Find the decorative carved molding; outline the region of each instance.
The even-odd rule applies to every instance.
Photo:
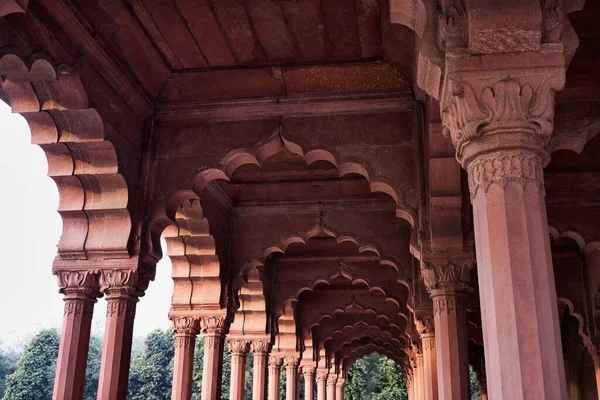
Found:
[[[246,356],[250,348],[250,341],[248,340],[237,340],[239,339],[229,340],[228,338],[227,343],[228,347],[232,355],[244,357]]]
[[[205,341],[205,348],[219,350],[224,340],[224,337],[219,334],[215,334],[215,332],[211,332],[213,333],[211,334],[206,335],[204,339]]]
[[[201,317],[200,322],[201,331],[210,334],[221,334],[225,331],[227,323],[228,322],[227,317],[221,316],[208,316],[206,317]]]
[[[459,262],[444,261],[438,262],[429,262],[425,261],[421,263],[421,272],[423,280],[428,292],[434,294],[438,291],[443,290],[447,290],[452,292],[457,291],[464,291],[469,288],[470,272],[474,265],[472,260]]]
[[[143,271],[136,269],[108,269],[106,270],[100,270],[99,280],[100,284],[100,290],[108,295],[116,291],[136,297],[142,296],[144,291],[147,289],[149,283],[154,277]]]
[[[283,363],[286,367],[287,368],[297,368],[299,363],[299,358],[296,356],[288,356],[283,359]]]
[[[326,381],[328,386],[335,386],[336,383],[338,378],[337,379],[337,375],[333,374],[329,374]]]
[[[460,299],[458,299],[456,295],[441,295],[433,297],[434,311],[434,315],[448,315],[456,313],[456,310],[462,308],[462,303]]]
[[[98,275],[95,271],[87,270],[78,271],[72,270],[55,270],[54,273],[57,277],[59,292],[64,294],[66,299],[80,297],[94,299],[101,296],[101,293],[99,292]]]
[[[548,142],[553,129],[554,93],[564,87],[564,69],[562,73],[550,72],[546,75],[529,78],[530,82],[522,83],[511,77],[504,77],[491,86],[475,82],[459,81],[449,78],[449,86],[446,90],[442,119],[444,135],[451,138],[457,152],[457,158],[462,161],[464,146],[484,136],[497,134],[524,135],[542,149]]]
[[[435,336],[431,335],[427,336],[422,338],[422,346],[424,351],[430,351],[435,350],[436,343],[435,342]]]
[[[256,340],[251,342],[251,351],[256,354],[267,354],[270,348],[270,344],[269,341],[263,340]]]
[[[304,374],[306,378],[311,379],[312,379],[312,377],[315,373],[316,368],[314,366],[310,365],[305,365],[301,367],[301,371],[303,375]]]
[[[435,331],[434,326],[434,320],[433,316],[417,316],[414,321],[418,332],[420,336],[432,333]]]
[[[326,382],[326,381],[328,377],[328,373],[325,371],[317,371],[316,374],[316,381],[319,382]]]
[[[176,317],[172,319],[172,323],[173,329],[176,335],[181,335],[182,337],[187,335],[191,335],[196,336],[200,331],[200,319],[197,317]]]
[[[131,317],[135,313],[135,309],[137,300],[130,298],[107,298],[107,306],[106,317],[111,318],[118,317],[116,318],[125,317]]]
[[[346,381],[344,378],[338,378],[336,382],[336,387],[344,389]]]
[[[505,189],[509,182],[517,183],[524,188],[531,183],[540,191],[544,192],[544,179],[541,158],[537,154],[529,152],[513,151],[501,154],[495,153],[481,156],[469,164],[468,171],[468,179],[471,198],[474,198],[479,190],[483,189],[486,193],[490,186],[496,184]]]
[[[278,368],[278,369],[282,366],[283,362],[283,358],[278,356],[270,355],[268,361],[268,363],[269,367]]]
[[[85,316],[92,316],[95,301],[90,300],[78,299],[66,299],[64,307],[64,316],[75,317],[82,315]]]
[[[195,337],[194,337],[187,334],[185,335],[177,335],[175,338],[175,347],[178,348],[192,348],[195,344]]]

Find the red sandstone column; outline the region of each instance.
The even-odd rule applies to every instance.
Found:
[[[415,358],[411,360],[413,368],[413,391],[415,400],[423,400],[423,379],[422,375],[423,361],[422,353],[418,346],[413,344],[414,357]]]
[[[344,398],[345,379],[340,377],[338,377],[336,384],[336,400],[343,400]]]
[[[558,319],[556,294],[545,205],[544,177],[542,167],[549,158],[544,148],[552,132],[554,101],[554,90],[560,90],[564,84],[564,57],[550,52],[522,59],[524,63],[534,59],[538,68],[518,68],[520,59],[516,57],[511,62],[515,69],[503,71],[485,70],[457,72],[448,79],[443,116],[445,131],[450,134],[457,151],[457,157],[467,171],[473,209],[488,391],[490,399],[567,399],[567,392]],[[465,68],[470,59],[453,62],[452,68]],[[480,65],[485,61],[479,58],[471,66]],[[554,63],[552,67],[542,67],[543,63]]]
[[[305,365],[302,368],[302,372],[304,376],[305,388],[305,400],[314,400],[314,380],[315,366]]]
[[[326,384],[327,386],[327,396],[326,400],[336,400],[336,387],[337,375],[333,374],[330,373],[327,378]]]
[[[192,386],[194,362],[194,354],[196,337],[199,332],[199,320],[195,318],[181,317],[173,318],[173,327],[175,335],[175,351],[173,371],[172,400],[190,400],[192,395]]]
[[[126,400],[128,384],[132,339],[136,305],[139,299],[147,285],[147,278],[135,270],[102,270],[100,277],[101,290],[106,294],[107,308],[105,332],[97,398],[101,400]]]
[[[284,364],[286,367],[286,400],[296,400],[297,383],[298,365],[298,357],[294,356],[289,356],[284,358]]]
[[[53,400],[81,400],[83,396],[86,368],[94,303],[101,294],[98,290],[97,276],[88,271],[57,271],[57,275],[60,291],[64,296],[65,305],[61,337],[54,384]]]
[[[433,260],[422,263],[422,273],[425,283],[433,301],[435,329],[435,348],[436,352],[439,398],[443,400],[469,400],[469,374],[468,346],[466,312],[464,306],[465,293],[468,288],[470,270],[473,265],[472,259],[466,257],[463,261],[453,260],[452,262]]]
[[[428,315],[429,316],[421,316],[415,319],[415,321],[421,340],[422,363],[419,367],[422,379],[422,393],[421,395],[423,400],[438,400],[438,392],[437,369],[435,341],[434,322],[432,317]]]
[[[326,383],[328,374],[327,371],[326,371],[320,370],[322,371],[317,371],[316,375],[317,389],[317,400],[326,400]]]
[[[230,395],[230,400],[244,400],[245,382],[245,373],[246,359],[249,348],[250,342],[246,340],[228,340],[227,342],[231,355],[231,372]]]
[[[201,400],[220,400],[221,396],[221,387],[224,341],[225,317],[205,317],[201,319],[201,327],[204,334],[204,350],[202,388]]]
[[[267,355],[269,348],[269,341],[253,341],[251,344],[251,350],[253,353],[253,389],[252,400],[265,400],[266,389],[265,387],[267,371]]]
[[[269,372],[268,395],[268,400],[280,400],[280,379],[281,367],[283,363],[283,359],[280,357],[271,355],[269,358]]]

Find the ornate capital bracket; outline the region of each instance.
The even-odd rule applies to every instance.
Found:
[[[299,362],[299,358],[296,356],[288,356],[283,359],[283,364],[288,368],[296,367],[297,369]]]
[[[250,340],[228,339],[227,342],[228,347],[232,355],[245,357],[247,354],[250,348]]]
[[[213,335],[220,335],[224,333],[227,327],[228,321],[227,317],[223,316],[205,316],[200,318],[200,328],[202,332]]]
[[[176,335],[191,335],[196,336],[200,331],[200,317],[176,317],[172,319],[172,323],[173,329]]]
[[[460,261],[455,260],[451,261],[443,260],[431,261],[423,261],[421,264],[421,273],[423,280],[428,292],[434,297],[441,294],[463,292],[469,290],[470,273],[475,264],[473,258]]]
[[[278,356],[272,355],[270,355],[268,360],[268,364],[270,367],[274,367],[279,368],[283,365],[283,358]]]
[[[253,340],[251,343],[251,351],[256,354],[266,354],[269,352],[270,348],[270,342],[266,340]]]
[[[326,382],[328,377],[328,372],[326,371],[321,370],[317,370],[316,375],[316,381],[319,382]]]
[[[328,374],[326,382],[328,383],[326,384],[332,386],[336,385],[336,383],[338,379],[337,375],[333,374]]]
[[[446,136],[451,138],[456,150],[458,160],[467,168],[472,160],[481,154],[500,149],[527,149],[541,158],[545,162],[547,158],[544,148],[549,141],[553,128],[554,104],[554,93],[564,87],[565,79],[565,68],[549,67],[544,68],[512,72],[508,69],[505,76],[500,75],[496,81],[489,82],[495,77],[473,74],[456,73],[454,77],[448,77],[443,104],[442,115],[443,131]]]
[[[344,388],[345,386],[346,380],[343,378],[337,378],[336,385],[336,387],[340,388]]]
[[[107,297],[122,296],[129,296],[135,298],[141,297],[148,286],[150,281],[154,279],[153,275],[147,272],[136,269],[104,269],[99,271],[100,290],[105,293]]]
[[[301,368],[301,373],[308,377],[312,377],[315,373],[315,369],[317,369],[312,365],[303,365]]]
[[[65,295],[65,300],[74,299],[87,299],[95,301],[96,298],[102,295],[99,290],[98,274],[94,271],[88,270],[83,270],[79,271],[73,270],[55,270],[54,273],[56,275],[59,288],[59,292]]]
[[[434,321],[434,317],[431,315],[427,315],[425,316],[416,316],[414,320],[418,332],[421,337],[427,335],[434,334],[435,330]]]

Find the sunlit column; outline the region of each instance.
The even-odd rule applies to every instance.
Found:
[[[203,317],[201,320],[201,327],[204,334],[204,350],[203,367],[202,390],[201,400],[220,400],[221,396],[221,383],[224,345],[225,341],[224,339],[225,317]]]
[[[269,349],[269,342],[265,340],[258,341],[252,341],[251,346],[251,350],[253,353],[253,387],[252,400],[265,400],[266,387],[265,389],[267,370],[267,356]]]
[[[56,271],[61,294],[64,293],[64,313],[60,344],[54,384],[53,400],[81,400],[83,396],[93,310],[96,300],[101,294],[98,290],[98,282],[97,275],[87,271]]]
[[[345,379],[341,377],[341,373],[339,378],[338,376],[338,378],[336,384],[336,400],[342,400],[344,399]]]
[[[315,371],[315,367],[310,365],[303,365],[302,368],[302,372],[304,376],[305,388],[305,400],[314,400],[314,386],[315,380],[314,382],[315,377],[314,375]]]
[[[326,400],[326,380],[327,382],[328,372],[325,370],[317,370],[316,374],[317,392],[317,400]]]
[[[178,317],[173,319],[173,327],[175,335],[175,352],[173,370],[172,400],[190,400],[192,395],[192,386],[194,362],[194,354],[196,338],[199,332],[199,320],[195,318]]]
[[[244,400],[245,384],[245,370],[247,354],[251,343],[247,340],[226,340],[231,354],[231,371],[230,394],[230,400]]]
[[[337,376],[336,374],[332,374],[330,373],[327,378],[327,399],[325,400],[336,400],[336,386]]]
[[[280,400],[280,379],[281,367],[283,363],[282,357],[271,355],[269,358],[269,365],[268,369],[269,371],[268,394],[268,400]]]
[[[286,400],[296,400],[297,383],[298,373],[298,365],[299,361],[298,357],[294,356],[289,356],[284,358],[284,364],[286,367]]]

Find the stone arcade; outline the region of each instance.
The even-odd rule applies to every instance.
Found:
[[[156,263],[161,257],[160,238],[165,237],[175,286],[170,314],[176,337],[173,394],[175,400],[191,399],[194,343],[201,332],[205,345],[202,400],[219,400],[224,345],[230,346],[232,361],[231,400],[244,399],[246,355],[254,353],[253,400],[279,399],[279,373],[286,369],[286,399],[297,400],[302,373],[307,400],[312,400],[315,386],[319,400],[342,400],[347,369],[360,357],[378,351],[402,367],[411,400],[466,400],[469,395],[469,364],[475,369],[485,399],[598,399],[600,357],[600,139],[600,2],[579,0],[116,0],[108,1],[0,0],[0,95],[31,127],[32,141],[43,149],[59,192],[63,231],[53,268],[66,304],[53,399],[81,400],[94,304],[103,297],[108,303],[98,400],[125,400],[136,304],[151,286]]]

